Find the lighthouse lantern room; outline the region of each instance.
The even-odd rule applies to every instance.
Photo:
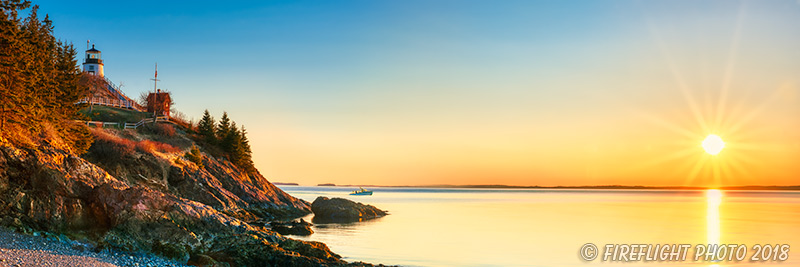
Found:
[[[104,66],[103,61],[101,58],[101,52],[95,48],[93,44],[91,49],[86,50],[86,56],[84,60],[83,67],[83,71],[92,74],[97,75],[104,78]]]

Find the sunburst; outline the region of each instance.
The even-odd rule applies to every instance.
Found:
[[[750,124],[759,117],[776,98],[780,88],[776,88],[766,100],[748,109],[744,99],[739,99],[738,105],[731,105],[730,89],[736,68],[736,62],[745,6],[740,7],[733,38],[719,88],[713,97],[714,101],[708,101],[702,106],[694,94],[694,90],[687,81],[660,36],[657,29],[650,23],[650,30],[675,83],[675,87],[686,103],[686,112],[692,119],[692,123],[666,119],[643,112],[639,112],[645,120],[675,135],[675,139],[681,143],[683,148],[643,162],[632,168],[639,169],[650,168],[670,162],[681,162],[675,169],[684,174],[685,180],[682,185],[696,185],[699,178],[703,180],[701,184],[710,187],[717,187],[730,184],[752,183],[753,176],[749,172],[747,167],[759,161],[748,154],[754,150],[769,150],[769,144],[752,141],[758,129]]]
[[[717,155],[724,149],[725,145],[725,143],[721,137],[715,134],[710,134],[700,143],[703,148],[708,154],[716,156]]]

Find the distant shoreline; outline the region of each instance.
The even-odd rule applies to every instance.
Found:
[[[290,185],[299,186],[299,184],[297,183],[292,183],[276,182],[272,182],[273,185]]]
[[[634,186],[612,185],[588,186],[525,186],[503,185],[400,185],[396,186],[378,185],[340,185],[324,184],[324,186],[347,187],[361,187],[384,188],[442,188],[465,189],[607,189],[630,190],[705,190],[709,189],[732,190],[751,190],[774,191],[800,191],[800,185],[790,186],[759,186],[755,185],[741,186],[728,186],[716,188],[712,187],[671,186]],[[300,185],[296,183],[273,183],[277,185]]]

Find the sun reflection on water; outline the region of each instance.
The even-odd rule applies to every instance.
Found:
[[[714,189],[709,189],[706,191],[707,201],[707,244],[715,244],[719,245],[721,237],[720,216],[719,212],[723,194],[720,190]],[[713,264],[709,267],[718,267],[718,264]]]

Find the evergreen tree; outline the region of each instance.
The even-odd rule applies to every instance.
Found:
[[[79,106],[74,103],[84,94],[84,89],[78,82],[80,74],[75,57],[77,53],[72,45],[57,41],[53,34],[53,23],[47,15],[42,21],[38,16],[38,6],[33,6],[27,18],[21,20],[17,17],[18,11],[29,6],[30,1],[12,0],[0,0],[0,100],[0,134],[6,136],[17,136],[17,138],[32,138],[38,136],[49,138],[54,137],[62,139],[74,152],[81,153],[85,151],[91,142],[91,137],[84,125],[74,124],[71,120],[76,117]],[[47,135],[39,135],[44,129],[53,129],[56,136],[51,136],[49,130]]]
[[[236,123],[232,121],[229,127],[227,132],[220,141],[220,148],[224,151],[229,154],[230,160],[235,163],[235,158],[237,154],[236,150],[238,149],[238,145],[239,133],[236,126]]]
[[[227,114],[227,112],[223,112],[223,114],[217,126],[216,132],[216,136],[218,140],[222,141],[228,134],[231,130],[230,124],[230,120]]]
[[[238,158],[238,163],[237,165],[241,167],[247,171],[251,171],[255,170],[252,161],[252,152],[250,147],[249,142],[246,136],[247,134],[246,130],[243,125],[239,131],[239,136],[238,145],[240,149],[240,153],[237,158]]]
[[[251,172],[255,170],[252,161],[252,154],[249,142],[246,136],[247,133],[244,127],[238,128],[236,122],[229,119],[227,112],[223,112],[223,114],[219,121],[215,123],[214,119],[206,109],[202,118],[198,123],[198,137],[206,140],[208,151],[218,157],[223,157],[244,171]],[[212,142],[207,140],[214,140]]]
[[[38,6],[34,5],[31,9],[29,16],[22,22],[21,29],[21,38],[27,43],[25,51],[19,51],[23,57],[20,63],[17,67],[25,75],[29,78],[26,88],[29,92],[23,100],[20,107],[25,113],[24,114],[26,125],[34,132],[38,132],[43,124],[47,112],[45,104],[52,103],[53,97],[45,93],[52,89],[49,70],[52,69],[50,57],[50,47],[48,43],[48,38],[44,36],[47,31],[46,27],[50,27],[50,32],[53,28],[39,21],[38,14]]]
[[[82,73],[77,66],[76,56],[77,52],[72,44],[65,44],[59,41],[57,47],[57,58],[55,67],[58,84],[54,93],[57,101],[59,110],[54,113],[61,114],[72,117],[75,116],[82,106],[74,104],[86,95],[88,91],[86,87],[80,85],[80,79]]]
[[[26,43],[22,40],[20,26],[21,23],[18,17],[18,10],[25,9],[30,5],[30,1],[10,0],[2,0],[0,3],[0,17],[0,75],[0,103],[0,133],[6,130],[6,123],[19,123],[24,121],[24,113],[20,108],[27,96],[28,91],[25,90],[28,78],[18,69],[24,56],[20,51],[26,50]]]
[[[87,94],[88,89],[80,85],[79,81],[82,73],[77,66],[77,62],[75,59],[77,52],[72,44],[65,44],[59,41],[56,46],[55,74],[54,75],[57,82],[51,94],[55,96],[54,101],[53,109],[49,111],[53,125],[67,143],[73,148],[74,152],[81,154],[86,152],[93,142],[92,137],[85,125],[72,123],[72,120],[82,116],[77,112],[84,106],[74,104]],[[66,121],[71,123],[57,123]]]
[[[215,135],[215,125],[216,123],[214,119],[210,114],[207,108],[204,112],[202,119],[198,123],[198,133],[200,137],[208,143],[213,144],[216,138]]]
[[[238,167],[248,172],[254,169],[252,165],[251,154],[249,143],[246,137],[246,132],[242,126],[241,130],[236,127],[236,122],[231,122],[231,129],[226,137],[221,143],[222,147],[228,155],[231,162]]]

